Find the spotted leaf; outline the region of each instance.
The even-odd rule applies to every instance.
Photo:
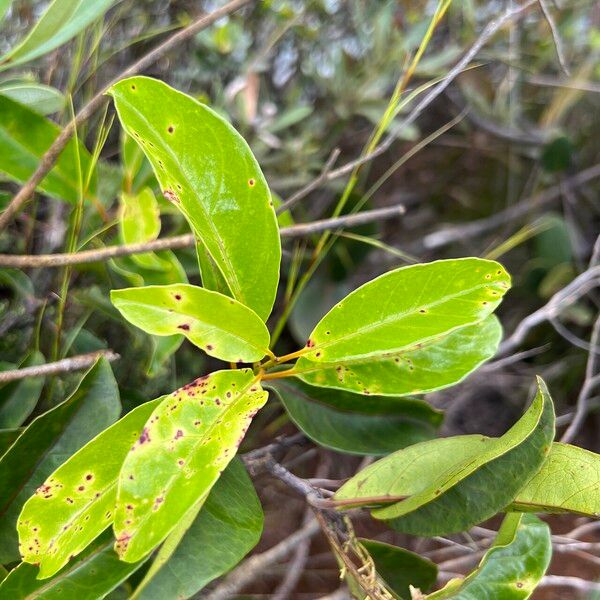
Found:
[[[277,221],[266,181],[248,145],[232,126],[205,105],[157,80],[145,77],[133,77],[119,82],[110,89],[121,122],[126,130],[141,146],[152,166],[165,197],[181,210],[224,278],[234,298],[254,310],[265,321],[273,305],[278,283],[281,252]]]
[[[138,440],[127,455],[120,474],[114,528],[117,540],[116,549],[122,559],[129,562],[136,562],[163,541],[190,509],[206,496],[236,452],[253,417],[267,400],[267,394],[260,386],[250,369],[217,372],[195,381],[166,397],[151,415]]]
[[[175,284],[166,286],[148,286],[141,288],[130,288],[111,291],[111,301],[128,321],[150,334],[165,336],[176,334],[182,334],[208,354],[226,361],[237,362],[256,362],[268,354],[269,334],[265,325],[253,311],[237,301],[221,294],[188,284]]]
[[[66,564],[70,558],[78,554],[105,529],[112,523],[116,500],[118,476],[123,462],[131,446],[139,437],[147,419],[162,399],[157,399],[136,408],[116,423],[101,433],[66,461],[38,488],[36,492],[25,504],[18,520],[18,528],[21,554],[24,562],[40,565],[39,578],[51,577]]]

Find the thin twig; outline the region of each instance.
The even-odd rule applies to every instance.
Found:
[[[196,241],[192,234],[186,234],[169,238],[165,238],[142,243],[111,246],[99,249],[82,251],[77,253],[50,254],[40,255],[18,255],[0,254],[0,267],[27,268],[53,268],[68,265],[98,262],[129,255],[172,249],[179,249],[193,247]],[[373,222],[397,217],[402,215],[407,211],[403,205],[392,206],[334,218],[319,220],[308,223],[289,226],[280,229],[280,235],[285,238],[305,237],[323,231],[343,227],[348,228]]]
[[[556,24],[546,4],[545,0],[538,0],[542,12],[550,28],[553,39],[558,60],[562,70],[568,76],[570,76],[570,70],[566,61],[562,40]]]
[[[105,94],[108,89],[121,79],[137,74],[145,69],[177,45],[189,39],[219,19],[257,0],[233,0],[222,7],[208,14],[198,18],[188,26],[169,37],[121,73],[91,99],[79,112],[73,120],[68,123],[41,158],[39,165],[29,179],[11,201],[0,217],[0,231],[4,229],[15,215],[19,212],[25,203],[31,198],[39,184],[50,171],[73,135],[76,129],[107,101]]]
[[[67,358],[54,362],[45,364],[0,372],[0,383],[5,383],[31,377],[40,377],[81,370],[90,367],[102,356],[111,362],[121,357],[111,350],[102,350],[98,351]]]

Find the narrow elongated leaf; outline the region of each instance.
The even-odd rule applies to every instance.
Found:
[[[492,314],[482,322],[460,328],[438,338],[395,353],[388,353],[362,360],[343,360],[330,363],[320,363],[301,357],[296,364],[299,378],[312,385],[339,389],[367,395],[374,394],[395,396],[425,393],[451,386],[462,380],[483,363],[495,354],[502,335],[502,329],[496,317]]]
[[[51,114],[62,109],[65,103],[65,99],[62,93],[55,88],[45,85],[33,82],[14,81],[16,82],[7,82],[0,85],[0,94],[8,97],[28,107],[32,110],[43,115]]]
[[[543,381],[538,378],[539,390],[527,413],[501,438],[486,438],[482,436],[468,436],[464,451],[448,438],[425,442],[394,453],[357,474],[336,493],[336,500],[364,498],[363,504],[385,502],[384,496],[404,498],[388,506],[373,509],[372,513],[375,518],[386,520],[394,528],[404,532],[427,536],[443,535],[464,530],[492,516],[510,504],[524,486],[540,470],[548,455],[554,434],[554,414],[552,401]],[[454,456],[449,453],[450,446],[456,450]]]
[[[572,512],[596,518],[600,517],[600,455],[578,447],[560,443],[554,443],[547,461],[540,470],[519,493],[513,504],[514,509],[525,511],[558,513],[563,512]]]
[[[102,16],[116,0],[95,0],[91,3],[87,0],[54,0],[49,6],[25,38],[16,46],[0,58],[0,70],[27,62],[46,54],[74,37],[92,22]]]
[[[267,393],[262,390],[250,369],[215,372],[190,384],[168,396],[155,410],[145,426],[139,439],[129,452],[121,470],[114,526],[117,542],[116,548],[122,559],[131,562],[142,558],[166,537],[184,515],[208,493],[234,455],[254,415],[267,401]]]
[[[133,443],[138,439],[147,420],[162,398],[139,406],[93,439],[52,473],[25,504],[18,520],[18,528],[21,552],[24,562],[40,565],[39,578],[46,578],[55,574],[74,556],[78,554],[105,529],[112,523],[116,499],[119,473],[124,460]]]
[[[103,598],[125,580],[142,565],[143,561],[136,563],[128,563],[120,561],[112,546],[114,541],[110,532],[106,532],[74,561],[49,580],[37,579],[38,571],[36,567],[27,563],[22,563],[12,571],[0,585],[0,597],[24,600],[96,600]]]
[[[2,457],[0,461],[0,530],[0,562],[9,562],[18,558],[18,549],[16,525],[18,516],[24,503],[54,470],[92,438],[117,419],[121,410],[117,385],[108,362],[101,358],[84,376],[78,387],[68,399],[53,409],[38,417],[30,424]]]
[[[359,360],[414,349],[418,345],[437,338],[461,327],[481,321],[491,314],[510,286],[510,278],[500,263],[474,258],[439,261],[403,267],[385,274],[360,287],[335,306],[315,327],[307,344],[311,350],[305,357],[315,362],[329,362]]]
[[[278,283],[281,252],[277,222],[268,187],[259,166],[243,138],[228,123],[206,106],[158,81],[144,77],[134,77],[120,82],[111,88],[118,114],[125,129],[142,147],[151,164],[165,196],[181,210],[222,274],[234,298],[253,309],[264,321],[271,311]]]
[[[164,336],[176,334],[182,334],[193,343],[210,355],[230,362],[256,362],[268,354],[269,334],[265,325],[253,311],[235,300],[214,292],[198,287],[186,284],[175,284],[167,286],[152,286],[111,291],[111,301],[128,321],[149,333]]]
[[[550,562],[552,551],[551,537],[548,525],[533,515],[511,514],[505,518],[494,545],[486,553],[477,569],[463,580],[451,580],[445,588],[428,596],[429,600],[480,600],[484,599],[505,600],[523,600],[529,598],[546,571]]]
[[[301,430],[318,443],[332,449],[354,454],[377,455],[387,454],[410,445],[432,438],[436,427],[441,422],[442,414],[420,400],[396,398],[393,411],[389,397],[373,397],[367,398],[336,390],[327,390],[310,386],[299,381],[285,380],[274,384],[272,388],[276,391],[291,418]],[[350,403],[355,399],[355,404],[371,404],[371,414],[361,414],[359,405],[355,411],[331,407],[327,400],[335,402],[335,396],[340,396],[339,404]],[[389,410],[376,413],[378,400],[383,400],[382,405]]]
[[[424,593],[428,591],[436,582],[438,569],[434,563],[414,553],[402,548],[373,540],[360,539],[360,541],[375,563],[376,571],[390,589],[400,598],[411,599],[410,585]]]
[[[11,179],[20,183],[28,180],[38,165],[42,156],[60,133],[60,128],[52,122],[28,108],[5,96],[0,95],[0,171],[4,173]],[[81,168],[84,179],[90,168],[91,156],[81,143],[77,151],[76,141],[71,140],[60,155],[55,166],[39,185],[39,189],[53,197],[74,203],[78,202],[80,189],[78,169],[78,151],[81,162]],[[86,197],[93,195],[95,188],[95,180],[93,177]]]
[[[239,459],[234,459],[212,489],[200,512],[169,560],[149,581],[143,583],[133,598],[143,600],[162,600],[166,598],[189,598],[198,592],[210,582],[230,570],[259,542],[263,526],[263,512],[252,483]]]
[[[12,382],[0,388],[0,428],[7,429],[18,427],[24,423],[34,409],[37,403],[44,384],[44,377],[31,377],[18,381]],[[39,365],[44,363],[44,356],[39,352],[35,350],[24,362],[22,367],[33,366]]]

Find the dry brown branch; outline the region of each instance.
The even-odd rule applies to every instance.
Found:
[[[222,7],[206,15],[202,15],[185,28],[173,34],[121,73],[91,99],[79,112],[76,116],[62,131],[44,154],[38,166],[29,179],[11,201],[0,217],[0,231],[4,229],[12,219],[32,196],[39,184],[50,171],[78,127],[83,123],[107,101],[105,94],[108,89],[118,81],[124,78],[132,76],[144,70],[167,52],[179,44],[189,39],[219,19],[257,0],[233,0]]]
[[[111,246],[95,250],[88,250],[75,253],[36,255],[16,255],[0,254],[0,267],[25,268],[54,268],[69,265],[99,262],[128,255],[172,249],[179,249],[193,247],[196,240],[192,234],[170,237],[147,242],[125,245]],[[348,228],[381,220],[390,219],[403,215],[406,211],[403,205],[394,206],[371,210],[349,215],[285,227],[280,229],[281,236],[285,238],[305,237],[325,230],[341,228]]]
[[[37,366],[26,367],[21,369],[9,370],[0,372],[0,383],[5,383],[31,377],[40,377],[81,370],[90,367],[101,357],[103,357],[110,361],[117,360],[120,356],[111,350],[103,350],[67,358],[58,361]]]

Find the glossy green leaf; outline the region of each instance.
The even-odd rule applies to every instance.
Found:
[[[9,576],[0,584],[0,597],[23,600],[97,600],[106,596],[140,567],[143,563],[127,563],[119,560],[112,546],[114,541],[110,532],[106,532],[75,560],[50,579],[44,580],[37,579],[38,569],[34,566],[27,563],[22,563],[10,572]]]
[[[23,431],[23,428],[14,428],[12,429],[0,429],[0,458],[16,440]]]
[[[305,358],[314,362],[359,361],[414,349],[422,344],[467,325],[481,321],[492,313],[510,286],[510,278],[500,263],[474,258],[464,258],[407,266],[387,273],[367,283],[350,294],[321,319],[313,331],[307,344],[310,349]]]
[[[16,522],[18,516],[25,502],[54,470],[92,438],[114,422],[118,417],[121,409],[117,385],[108,362],[101,358],[84,376],[77,388],[66,401],[33,420],[0,460],[0,541],[0,562],[10,562],[18,557]]]
[[[253,309],[264,321],[271,312],[278,284],[281,250],[277,223],[268,187],[259,166],[243,138],[228,123],[206,106],[158,81],[144,77],[135,77],[118,82],[111,90],[120,120],[128,133],[141,145],[153,168],[164,195],[180,209],[218,267],[235,299]]]
[[[391,505],[373,509],[374,518],[386,520],[394,528],[407,533],[428,536],[442,535],[464,530],[492,516],[510,504],[524,486],[539,470],[547,458],[554,435],[554,413],[552,401],[542,380],[538,379],[538,392],[527,412],[506,434],[499,438],[488,438],[481,436],[463,436],[459,445],[451,438],[432,440],[399,451],[364,469],[338,490],[336,499],[365,499],[351,506],[363,504],[385,504],[388,496]]]
[[[375,394],[396,396],[425,393],[444,388],[459,382],[495,354],[502,335],[502,328],[497,318],[492,314],[482,322],[467,326],[435,339],[395,353],[386,353],[378,357],[372,357],[362,360],[344,360],[331,363],[318,363],[302,357],[297,361],[296,368],[302,380],[312,385],[339,389],[362,394]]]
[[[174,252],[169,250],[153,253],[152,264],[152,268],[147,268],[134,261],[132,257],[127,256],[112,260],[110,262],[111,267],[128,282],[137,287],[153,285],[170,285],[174,284],[187,283],[187,277],[185,271]]]
[[[235,566],[259,541],[263,526],[263,512],[252,483],[239,459],[234,459],[212,489],[199,514],[168,561],[151,579],[143,582],[133,597],[142,600],[162,600],[166,598],[188,598],[200,591],[203,587]]]
[[[111,291],[111,299],[114,305],[129,322],[154,335],[166,336],[180,333],[208,354],[226,361],[237,362],[256,362],[268,354],[269,334],[265,325],[253,311],[235,300],[214,292],[199,287],[186,284],[177,284],[168,286],[149,286],[142,288],[131,288]]]
[[[0,84],[0,95],[6,96],[40,114],[45,115],[54,113],[60,111],[63,107],[65,103],[65,99],[62,93],[55,88],[46,85],[33,82],[14,81]]]
[[[412,552],[400,547],[372,540],[360,539],[362,545],[374,561],[377,573],[384,581],[388,588],[392,590],[399,598],[411,598],[410,586],[417,588],[422,592],[427,592],[436,582],[438,569],[434,563]]]
[[[24,563],[40,564],[39,578],[46,578],[55,574],[74,556],[80,553],[105,529],[112,523],[117,493],[117,485],[120,469],[132,445],[139,437],[148,418],[162,400],[161,398],[137,407],[116,423],[101,433],[72,456],[50,475],[25,504],[18,521],[20,548]]]
[[[250,369],[217,372],[191,383],[170,395],[156,408],[143,430],[142,434],[125,459],[120,476],[114,527],[117,539],[117,550],[123,560],[136,561],[143,557],[168,536],[179,520],[208,493],[234,455],[254,415],[267,401],[267,393],[262,390]]]
[[[551,535],[548,525],[533,515],[526,515],[514,513],[507,516],[504,521],[493,546],[487,551],[477,569],[463,580],[451,580],[445,588],[428,596],[432,600],[523,600],[530,597],[549,566],[552,553]]]
[[[6,384],[0,388],[0,428],[7,429],[18,427],[23,424],[33,411],[37,403],[44,384],[44,377],[31,377]],[[41,365],[45,362],[44,357],[40,352],[35,351],[23,362],[22,367]]]
[[[87,0],[53,0],[31,30],[23,40],[0,58],[0,70],[19,65],[44,55],[70,40],[94,21],[99,18],[114,4],[116,0],[95,0],[91,2]]]
[[[518,510],[549,513],[571,512],[596,518],[600,517],[600,455],[578,447],[560,443],[554,443],[546,462],[540,470],[519,493],[512,506]]]
[[[300,381],[291,379],[273,382],[272,388],[276,391],[291,418],[297,426],[316,442],[332,449],[353,454],[376,455],[383,455],[422,441],[432,438],[442,419],[442,413],[434,409],[423,401],[406,398],[393,398],[372,396],[368,398],[349,393],[310,386]],[[368,414],[361,413],[362,405],[369,405]]]
[[[42,156],[60,133],[59,127],[41,115],[5,96],[0,95],[0,170],[13,180],[22,183],[28,180],[38,165]],[[84,180],[91,164],[91,157],[83,145],[79,144],[78,152],[75,140],[71,140],[60,155],[55,166],[39,185],[39,189],[53,197],[75,203],[79,200],[80,190],[78,167],[78,154],[81,161],[81,168]],[[94,178],[92,178],[91,187],[85,197],[93,196],[95,187]]]

